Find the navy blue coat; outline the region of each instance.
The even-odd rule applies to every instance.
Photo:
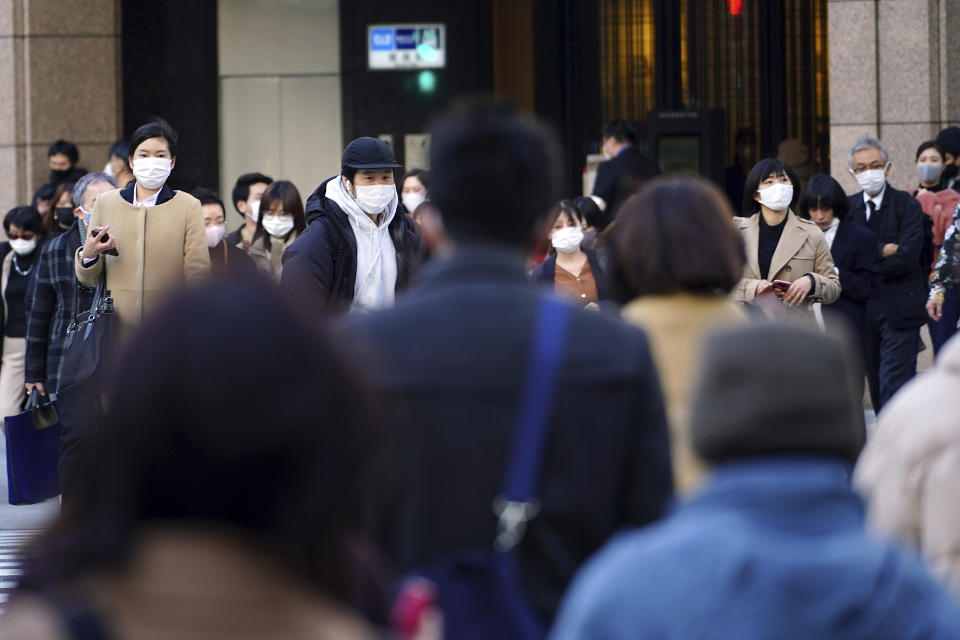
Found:
[[[867,220],[862,191],[849,197],[850,207],[849,220],[872,231],[876,237],[878,254],[884,244],[894,243],[899,245],[897,253],[879,260],[881,279],[877,297],[878,309],[892,328],[903,329],[922,326],[926,321],[927,280],[919,262],[924,240],[924,214],[918,201],[906,192],[895,189],[887,183],[881,207]]]
[[[501,490],[521,395],[536,314],[543,293],[529,279],[518,251],[460,246],[453,258],[429,263],[408,292],[392,309],[349,317],[352,342],[368,345],[390,408],[383,447],[392,467],[384,479],[378,536],[380,545],[403,573],[425,565],[447,552],[463,548],[490,549],[497,531],[492,502]],[[645,333],[616,319],[577,309],[573,316],[540,483],[541,512],[530,524],[518,552],[521,574],[539,613],[548,622],[575,570],[619,528],[660,518],[673,491],[665,417],[657,376]]]
[[[555,640],[656,638],[660,640],[763,640],[775,638],[781,640],[943,640],[960,637],[960,611],[952,596],[929,575],[919,556],[869,535],[864,528],[864,505],[849,485],[849,467],[832,459],[771,457],[733,462],[717,468],[703,490],[663,522],[621,537],[590,561],[569,592],[551,637]]]
[[[588,262],[597,287],[599,301],[607,300],[610,296],[608,274],[605,264],[606,262],[596,250],[584,248],[583,250],[587,257]],[[556,253],[553,253],[534,269],[533,276],[534,280],[552,288],[555,282]]]
[[[880,256],[876,236],[867,228],[848,221],[840,221],[831,249],[834,264],[838,268],[841,287],[841,296],[837,301],[824,308],[842,315],[859,336],[864,332],[864,312],[867,301],[878,294],[881,278],[879,268]]]

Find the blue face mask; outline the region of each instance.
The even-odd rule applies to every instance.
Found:
[[[89,227],[92,215],[92,212],[88,212],[81,207],[81,210],[84,212],[85,216],[85,223],[87,227]]]

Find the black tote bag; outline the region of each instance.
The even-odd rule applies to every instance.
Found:
[[[103,375],[106,369],[110,350],[114,343],[115,323],[114,304],[109,292],[106,288],[106,264],[104,264],[91,306],[89,310],[78,312],[79,298],[79,291],[75,294],[74,307],[74,320],[67,330],[60,367],[60,383],[57,391],[58,397],[63,398],[100,391],[103,384]]]

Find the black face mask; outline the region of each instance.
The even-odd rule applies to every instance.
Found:
[[[67,228],[73,224],[74,217],[74,209],[70,207],[57,207],[55,210],[56,218],[58,222],[62,227]]]
[[[67,179],[72,170],[70,168],[65,170],[50,170],[50,184],[59,184]]]

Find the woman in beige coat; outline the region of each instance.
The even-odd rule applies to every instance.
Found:
[[[854,476],[854,483],[867,499],[869,523],[876,532],[894,537],[920,550],[934,573],[960,598],[960,509],[957,504],[960,493],[960,422],[957,417],[960,412],[960,338],[954,336],[938,354],[935,370],[911,381],[883,408],[874,431],[859,459]]]
[[[774,291],[786,307],[802,311],[803,315],[813,319],[812,302],[832,303],[839,297],[841,288],[827,242],[822,231],[812,221],[800,219],[791,210],[799,198],[798,180],[788,166],[776,159],[763,159],[753,167],[747,178],[744,194],[743,211],[745,217],[733,219],[746,244],[747,261],[740,281],[733,291],[733,299],[739,302],[752,302],[754,298],[770,290]],[[789,283],[788,287],[780,288],[774,285],[774,280]]]
[[[177,134],[167,122],[158,119],[142,126],[133,133],[130,146],[133,154],[129,157],[136,180],[124,189],[101,194],[92,213],[86,244],[78,250],[75,265],[77,279],[86,286],[96,286],[106,261],[106,288],[112,293],[118,320],[125,331],[134,327],[171,292],[187,281],[199,280],[208,276],[210,268],[201,204],[185,192],[175,192],[165,185],[176,160]]]
[[[688,492],[698,485],[704,473],[703,464],[691,449],[689,433],[690,404],[702,346],[706,336],[718,329],[747,322],[747,315],[742,307],[729,299],[728,294],[740,279],[745,258],[743,243],[731,220],[733,214],[725,197],[717,188],[697,177],[652,181],[639,196],[632,197],[621,207],[610,240],[614,253],[616,290],[628,301],[622,312],[625,320],[646,330],[659,374],[668,417],[675,485],[678,492]]]
[[[260,271],[279,284],[282,274],[282,257],[286,249],[306,229],[306,224],[303,201],[298,191],[291,181],[279,180],[271,184],[262,195],[260,206],[260,213],[248,254]]]

